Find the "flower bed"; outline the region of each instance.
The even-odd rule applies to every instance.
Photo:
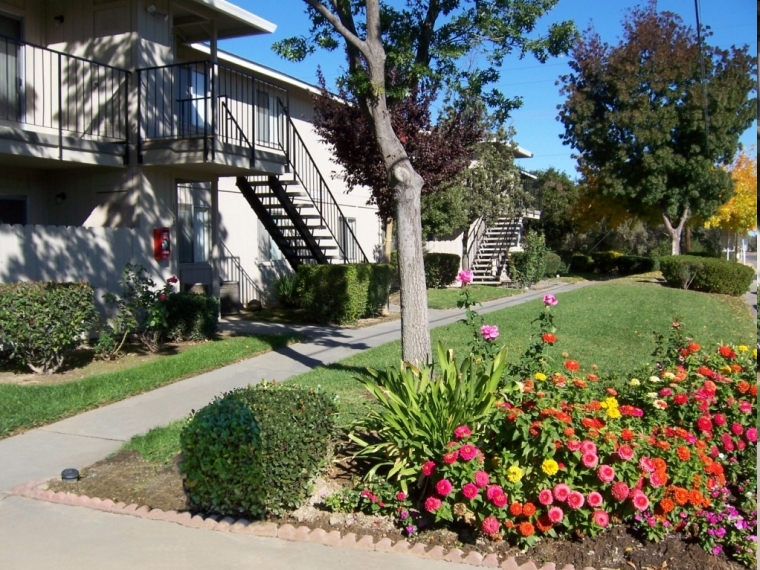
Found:
[[[601,379],[598,371],[564,355],[556,365],[554,351],[561,338],[553,325],[551,312],[558,301],[548,294],[533,343],[519,361],[507,367],[499,385],[498,398],[485,419],[482,414],[451,431],[448,443],[425,442],[425,430],[415,430],[408,445],[398,438],[386,443],[387,430],[377,423],[372,427],[380,440],[376,449],[392,449],[396,461],[387,473],[391,483],[369,483],[350,504],[355,509],[395,513],[406,532],[414,533],[421,521],[467,524],[492,541],[506,540],[527,548],[543,537],[595,535],[610,524],[627,523],[650,540],[660,540],[670,532],[683,532],[695,537],[705,549],[718,556],[723,552],[745,565],[756,565],[756,353],[745,346],[702,347],[683,333],[684,326],[676,319],[667,338],[659,337],[654,363],[625,378]],[[470,356],[461,367],[475,379],[478,365],[493,374],[492,360],[503,358],[496,341],[500,332],[472,310],[467,293],[467,274],[460,274],[468,322],[474,330]],[[427,391],[427,370],[405,384]],[[405,413],[397,404],[388,409],[388,424]],[[441,383],[455,382],[446,370],[455,364],[448,355]],[[376,384],[391,393],[394,388],[379,379]],[[430,405],[445,404],[444,400],[431,398]],[[443,407],[435,415],[446,416]],[[429,449],[424,458],[418,450]]]

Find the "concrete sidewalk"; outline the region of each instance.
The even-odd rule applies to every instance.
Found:
[[[305,342],[271,352],[188,379],[0,441],[0,498],[16,485],[57,476],[65,468],[72,467],[80,469],[119,449],[123,443],[136,435],[186,416],[193,410],[204,406],[220,393],[266,379],[282,380],[337,361],[362,351],[400,338],[400,321],[393,321],[358,329],[329,327],[291,326],[238,321],[223,323],[221,329],[243,333],[266,333],[298,330],[310,338]],[[588,286],[589,282],[568,285],[560,285],[539,291],[533,291],[483,304],[479,311],[486,313],[541,298],[548,291],[557,294]],[[459,321],[465,313],[459,310],[438,311],[430,310],[430,327],[434,328]]]

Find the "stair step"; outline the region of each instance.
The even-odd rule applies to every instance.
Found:
[[[253,187],[269,187],[271,183],[267,180],[259,180],[255,181],[247,181]],[[298,185],[300,182],[293,180],[279,180],[280,184],[284,186],[291,186]]]

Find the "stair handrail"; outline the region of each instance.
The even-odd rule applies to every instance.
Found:
[[[303,152],[308,159],[307,164],[309,164],[316,175],[320,188],[320,199],[322,195],[322,190],[324,190],[329,201],[326,206],[335,208],[339,217],[339,221],[342,225],[343,231],[348,233],[356,246],[364,263],[369,263],[368,258],[351,228],[348,224],[344,215],[312,156],[294,124],[287,109],[278,96],[277,101],[284,113],[288,126],[288,142],[286,156],[293,169],[293,173],[308,195],[338,247],[344,258],[350,262],[341,242],[325,215],[322,199],[317,200],[314,195],[314,189],[304,181],[305,176],[296,163],[294,148],[298,143],[299,151]]]
[[[474,263],[482,239],[486,232],[487,227],[486,222],[484,217],[480,217],[476,222],[477,225],[468,229],[468,248],[466,252],[466,258],[468,266],[466,269],[471,269]]]
[[[222,255],[222,259],[230,260],[236,271],[240,276],[245,285],[246,289],[250,288],[254,290],[258,293],[259,299],[263,296],[263,292],[242,266],[239,260],[240,258],[237,256],[232,255],[232,253],[223,242],[220,242],[224,253],[228,255]],[[244,304],[248,302],[242,300],[247,297],[243,295],[241,300]]]
[[[224,111],[226,120],[231,121],[238,133],[239,139],[241,143],[244,142],[251,151],[251,165],[255,159],[255,147],[249,140],[246,134],[229,108],[227,104],[227,95],[223,95],[218,97],[220,104]],[[226,130],[222,139],[229,138]]]

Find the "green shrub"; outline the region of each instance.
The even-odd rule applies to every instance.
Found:
[[[460,267],[461,256],[455,254],[435,253],[428,253],[423,256],[425,269],[425,279],[427,288],[444,288],[452,284],[455,280]]]
[[[523,252],[516,252],[511,254],[509,263],[510,269],[510,278],[522,286],[530,286],[542,279],[545,274],[546,262],[548,251],[545,242],[544,236],[535,232],[528,232],[523,239],[522,244]]]
[[[277,294],[277,300],[283,307],[296,308],[300,306],[300,300],[297,291],[297,280],[295,274],[286,274],[279,277],[275,280],[274,287]]]
[[[166,336],[171,341],[193,340],[198,341],[213,339],[216,333],[219,309],[219,301],[214,297],[189,293],[175,293],[167,296],[165,302],[167,310],[167,329]]]
[[[333,323],[343,324],[352,323],[360,318],[377,314],[387,299],[391,274],[389,266],[382,264],[346,264],[342,265],[301,265],[297,271],[296,290],[302,306],[309,318],[321,323]]]
[[[629,255],[625,255],[617,258],[617,269],[620,275],[630,275],[650,272],[659,270],[659,264],[658,260],[654,258]]]
[[[573,253],[570,262],[570,270],[575,272],[584,273],[590,273],[594,271],[594,260],[588,255],[581,253]]]
[[[0,285],[0,346],[12,348],[11,357],[20,361],[37,374],[53,374],[63,366],[65,353],[82,341],[96,320],[93,287],[88,283],[21,282],[16,284]]]
[[[548,251],[546,255],[545,267],[544,272],[544,276],[549,277],[554,277],[559,274],[565,273],[565,267],[559,255],[553,252]]]
[[[594,270],[603,274],[610,274],[614,272],[618,269],[618,259],[624,255],[622,253],[615,251],[598,251],[589,254],[593,261]]]
[[[180,439],[184,458],[180,468],[185,475],[185,485],[193,508],[233,515],[243,514],[257,516],[267,514],[282,515],[300,506],[309,495],[312,481],[325,462],[334,428],[335,404],[325,393],[296,386],[263,383],[225,394],[192,416]]]
[[[660,258],[660,268],[666,281],[670,286],[686,289],[690,288],[699,291],[739,296],[747,291],[755,275],[755,271],[752,267],[733,262],[715,258],[682,255],[678,256],[665,256]]]

